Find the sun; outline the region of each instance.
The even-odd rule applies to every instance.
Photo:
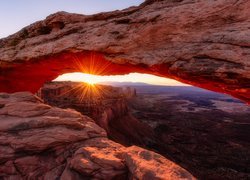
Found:
[[[99,82],[98,78],[94,75],[90,74],[83,74],[82,79],[82,81],[91,85],[94,85]]]

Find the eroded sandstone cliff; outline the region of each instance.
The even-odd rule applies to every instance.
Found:
[[[105,131],[93,122],[93,120],[73,110],[56,108],[42,103],[40,99],[30,93],[20,92],[12,94],[0,93],[0,179],[47,179],[51,180],[56,179],[68,180],[85,179],[147,179],[195,179],[192,175],[182,168],[158,154],[135,146],[125,147],[112,141],[107,139]]]
[[[23,90],[28,90],[34,92],[40,88],[45,81],[52,80],[62,73],[81,71],[97,74],[122,74],[132,72],[143,72],[171,78],[197,86],[220,92],[227,93],[249,102],[250,98],[250,66],[249,62],[250,54],[250,10],[250,0],[219,0],[215,1],[193,0],[149,0],[137,7],[132,7],[124,10],[98,14],[90,16],[60,12],[49,16],[43,21],[39,21],[4,39],[0,39],[0,85],[0,91],[13,92]]]
[[[97,85],[90,85],[85,83],[77,82],[69,82],[51,82],[47,83],[41,88],[37,94],[47,104],[61,108],[70,108],[90,117],[101,127],[106,131],[109,138],[121,144],[126,145],[134,145],[132,144],[140,145],[145,147],[150,141],[148,137],[154,137],[153,132],[147,124],[140,121],[135,118],[131,113],[127,104],[127,100],[135,96],[136,94],[136,89],[129,87],[117,87],[95,84]]]

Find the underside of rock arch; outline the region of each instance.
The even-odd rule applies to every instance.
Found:
[[[250,103],[250,5],[249,0],[220,0],[216,1],[170,0],[150,0],[137,7],[132,7],[124,10],[92,15],[83,15],[60,12],[49,16],[44,20],[35,23],[6,38],[0,40],[0,92],[28,91],[35,92],[41,87],[43,83],[54,79],[59,75],[71,72],[84,72],[102,75],[124,74],[132,72],[142,72],[170,78],[199,87],[229,94]]]

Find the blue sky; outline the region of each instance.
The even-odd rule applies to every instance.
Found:
[[[109,11],[126,8],[134,5],[138,5],[144,1],[142,0],[0,0],[0,39],[16,32],[22,28],[36,21],[41,20],[45,18],[50,14],[60,11],[65,11],[74,13],[87,14],[92,14],[100,12]]]

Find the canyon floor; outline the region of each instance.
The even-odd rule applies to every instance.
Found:
[[[249,166],[250,162],[250,145],[249,141],[250,137],[250,107],[240,101],[225,95],[208,91],[193,87],[175,87],[153,86],[134,86],[137,91],[137,96],[129,100],[129,106],[133,116],[149,125],[153,129],[155,136],[155,144],[152,144],[151,148],[181,165],[201,179],[250,179],[250,170]]]

